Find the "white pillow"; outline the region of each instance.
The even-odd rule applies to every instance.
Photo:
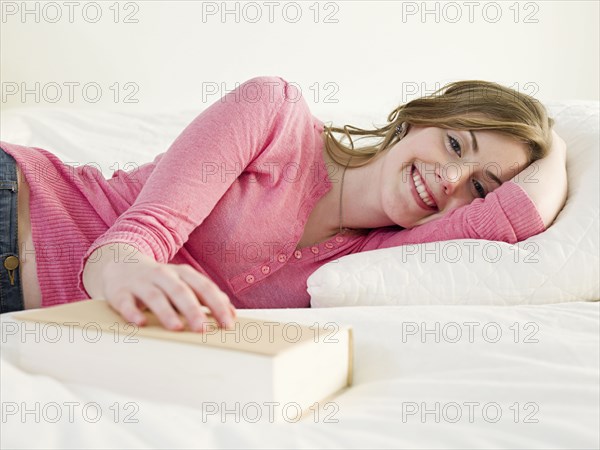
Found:
[[[517,304],[536,304],[599,299],[600,247],[599,204],[600,103],[595,100],[545,103],[549,113],[556,121],[555,129],[567,144],[568,197],[566,204],[553,224],[544,232],[514,245],[501,242],[469,239],[435,242],[368,251],[345,256],[322,266],[308,278],[307,285],[312,307],[327,307],[359,305],[466,304],[512,305]]]

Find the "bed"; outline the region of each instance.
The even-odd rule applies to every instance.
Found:
[[[511,258],[483,266],[434,262],[419,257],[426,247],[418,246],[400,259],[399,249],[385,249],[347,256],[320,268],[307,281],[313,309],[239,310],[239,314],[306,323],[336,322],[354,327],[354,385],[321,404],[299,422],[253,423],[242,415],[210,414],[188,407],[149,401],[25,372],[19,367],[17,349],[19,333],[13,334],[14,314],[0,315],[2,330],[1,380],[2,416],[1,448],[376,448],[598,448],[600,444],[600,317],[598,221],[598,128],[600,120],[598,102],[576,101],[548,105],[552,116],[557,118],[557,131],[568,144],[569,200],[552,227],[507,251],[507,255],[536,253],[537,263],[517,266]],[[131,113],[91,110],[22,107],[2,112],[1,137],[4,141],[40,147],[56,153],[63,161],[96,162],[106,176],[129,161],[146,162],[166,148],[198,111],[190,110],[166,113]],[[331,117],[332,121],[368,125],[366,117]],[[452,281],[451,289],[441,289],[432,279]],[[459,247],[469,243],[457,241]]]

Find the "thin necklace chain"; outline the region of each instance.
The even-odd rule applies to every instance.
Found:
[[[346,230],[342,225],[342,220],[343,216],[342,211],[342,197],[343,191],[344,177],[349,164],[352,159],[352,157],[350,157],[344,169],[342,176],[341,187],[340,192],[339,223],[339,232],[340,234],[344,234]]]
[[[342,176],[341,187],[340,191],[339,224],[339,233],[344,234],[347,229],[343,228],[343,224],[342,203],[343,185],[345,173],[352,158],[350,157],[344,169]],[[400,139],[402,139],[406,126],[406,122],[396,126],[396,136]]]

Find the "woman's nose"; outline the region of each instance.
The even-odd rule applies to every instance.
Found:
[[[465,172],[462,167],[456,164],[445,164],[438,167],[436,171],[436,181],[441,184],[444,191],[447,196],[453,195],[458,187],[463,184],[467,176],[464,172]]]

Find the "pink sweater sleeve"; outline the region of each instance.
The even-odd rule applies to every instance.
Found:
[[[508,181],[482,199],[478,198],[469,204],[451,211],[443,217],[413,228],[400,230],[396,227],[388,227],[375,229],[369,233],[359,251],[364,251],[412,244],[459,239],[479,239],[506,242],[512,244],[519,242],[544,231],[544,224],[534,204],[524,190],[514,182]]]
[[[86,292],[83,283],[83,270],[88,259],[98,247],[115,242],[132,244],[134,248],[162,263],[170,261],[188,239],[190,233],[204,221],[224,194],[251,162],[268,146],[275,117],[286,101],[288,93],[288,83],[279,77],[264,76],[249,79],[207,108],[188,125],[172,144],[166,152],[156,157],[157,163],[133,204],[115,222],[108,230],[94,241],[82,259],[78,274],[79,288]]]

